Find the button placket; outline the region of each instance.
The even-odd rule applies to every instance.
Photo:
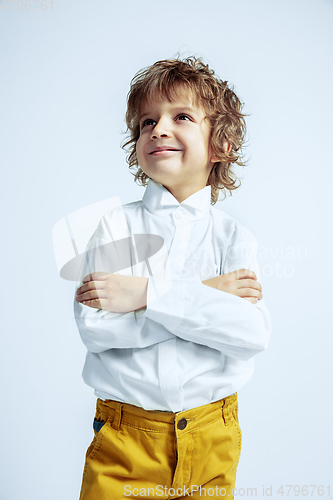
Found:
[[[182,399],[182,395],[179,389],[178,384],[177,359],[176,338],[175,338],[159,344],[158,348],[159,364],[159,369],[160,387],[165,399],[168,403],[171,409],[181,406],[183,404]],[[169,362],[165,363],[166,358]]]
[[[169,257],[173,273],[180,276],[182,273],[186,255],[186,250],[191,231],[191,226],[189,225],[185,224],[181,226],[176,226],[173,240],[171,248],[170,247]]]

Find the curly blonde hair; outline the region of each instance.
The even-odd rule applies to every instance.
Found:
[[[211,204],[218,202],[220,190],[226,198],[226,191],[230,192],[241,186],[241,181],[232,169],[235,164],[243,166],[241,151],[246,132],[245,115],[241,111],[243,104],[234,92],[228,85],[227,81],[220,80],[212,69],[205,65],[201,58],[192,56],[184,59],[170,59],[158,61],[152,65],[137,72],[131,81],[131,86],[127,96],[126,124],[129,135],[122,147],[128,153],[126,159],[130,169],[135,168],[134,181],[143,186],[147,185],[149,177],[139,166],[136,151],[136,144],[140,136],[140,117],[141,107],[144,101],[153,100],[164,95],[170,100],[177,92],[177,87],[180,85],[192,91],[199,99],[207,114],[211,128],[211,135],[210,139],[213,152],[219,160],[214,164],[207,181],[207,185],[211,185]],[[229,151],[225,151],[223,144],[226,139],[230,145]]]

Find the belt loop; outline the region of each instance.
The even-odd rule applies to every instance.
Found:
[[[116,430],[119,430],[121,422],[122,416],[122,404],[117,402],[116,404],[114,418],[112,423],[112,427]]]

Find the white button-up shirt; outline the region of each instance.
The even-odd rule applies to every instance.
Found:
[[[88,244],[77,287],[81,285],[84,276],[95,271],[133,276],[148,277],[147,307],[127,313],[115,313],[89,307],[74,301],[75,318],[82,339],[88,351],[82,375],[85,382],[95,390],[95,395],[101,399],[111,399],[153,410],[179,412],[224,398],[239,390],[253,374],[253,356],[267,348],[271,329],[270,317],[263,298],[254,304],[235,295],[204,285],[201,281],[242,268],[254,270],[260,283],[260,271],[257,261],[257,242],[250,231],[231,217],[211,204],[211,187],[207,186],[193,194],[181,203],[160,183],[149,180],[142,200],[114,208],[103,216]]]

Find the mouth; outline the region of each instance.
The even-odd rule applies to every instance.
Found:
[[[148,154],[153,155],[167,154],[171,152],[176,152],[180,151],[180,150],[173,148],[156,148],[156,149]]]

